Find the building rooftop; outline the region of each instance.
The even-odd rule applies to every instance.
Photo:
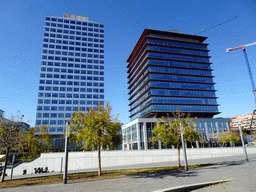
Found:
[[[89,17],[81,16],[70,14],[64,14],[64,18],[76,20],[81,21],[89,21]]]

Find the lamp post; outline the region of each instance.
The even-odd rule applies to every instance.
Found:
[[[243,138],[241,126],[239,124],[239,130],[241,139],[244,152],[245,153],[246,161],[248,161],[247,151],[246,150],[244,142],[244,138]]]
[[[66,128],[65,143],[65,164],[63,178],[63,184],[67,184],[67,178],[68,162],[68,138],[69,132],[68,128],[69,130],[68,122],[66,122]]]
[[[183,132],[184,130],[182,129],[184,129],[181,122],[180,124],[181,138],[182,142],[182,146],[184,154],[184,159],[185,167],[185,171],[188,171],[187,157],[186,153],[186,149],[185,145]]]

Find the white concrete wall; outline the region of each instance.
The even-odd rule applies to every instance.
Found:
[[[102,159],[101,158],[102,167],[138,164],[152,163],[172,161],[177,161],[177,149],[164,149],[160,150],[158,149],[156,150],[144,150],[122,151],[124,150],[116,151],[102,151],[101,155]],[[22,175],[23,169],[27,169],[27,174],[30,174],[34,172],[34,168],[43,167],[48,167],[50,171],[60,172],[61,166],[61,159],[63,156],[63,165],[62,169],[64,170],[64,153],[42,153],[40,157],[33,161],[28,163],[24,163],[14,168],[13,175]],[[192,148],[187,149],[187,153],[188,159],[200,159],[205,158],[226,156],[239,155],[243,155],[244,153],[242,147],[231,147],[227,148]],[[68,170],[77,170],[82,169],[97,168],[98,166],[97,151],[87,152],[70,152],[69,155]],[[256,154],[256,147],[247,147],[247,154]],[[184,157],[183,154],[183,150],[181,148],[181,161]],[[11,170],[7,169],[7,174],[10,175]]]

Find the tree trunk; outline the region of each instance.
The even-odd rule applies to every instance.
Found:
[[[177,148],[178,158],[178,167],[182,166],[181,165],[180,160],[180,146],[181,145],[177,144]]]
[[[101,152],[101,147],[102,146],[98,145],[98,176],[101,176],[101,153],[100,150]]]
[[[0,183],[4,182],[4,179],[6,171],[8,158],[9,152],[9,148],[6,149],[6,154],[5,163],[2,173],[1,179]]]

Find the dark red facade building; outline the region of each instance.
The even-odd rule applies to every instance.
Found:
[[[206,117],[210,118],[219,113],[218,110],[217,98],[215,92],[211,66],[210,58],[207,47],[208,44],[204,43],[207,37],[198,36],[157,30],[145,29],[136,44],[127,61],[129,90],[130,110],[130,116],[131,120],[142,117],[160,117],[177,110],[187,113],[190,113],[192,117],[197,117],[202,118]]]

